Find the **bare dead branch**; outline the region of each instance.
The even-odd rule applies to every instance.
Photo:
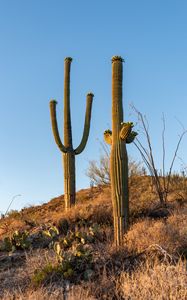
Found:
[[[165,140],[165,120],[164,113],[162,119],[163,123],[162,138],[162,165],[161,176],[158,175],[158,172],[155,165],[153,152],[151,139],[149,131],[149,124],[146,117],[140,112],[132,105],[131,106],[133,110],[134,110],[137,115],[140,125],[143,130],[143,133],[146,138],[146,142],[148,147],[148,149],[144,146],[142,142],[137,138],[134,144],[140,153],[144,162],[146,165],[152,177],[155,188],[156,191],[159,197],[161,204],[163,204],[167,202],[167,198],[169,191],[171,179],[171,175],[174,163],[177,156],[178,150],[182,140],[187,131],[186,129],[185,131],[183,126],[183,130],[182,134],[179,135],[179,139],[176,146],[172,160],[170,166],[168,175],[166,177],[165,164],[166,155]]]

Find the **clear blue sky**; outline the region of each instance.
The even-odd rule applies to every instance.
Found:
[[[58,107],[59,130],[63,125],[62,119],[63,79],[64,57],[69,56],[73,57],[71,76],[71,98],[73,141],[76,147],[81,140],[84,120],[86,93],[91,90],[95,94],[90,134],[88,143],[84,152],[76,157],[77,177],[77,190],[89,186],[89,179],[84,175],[90,159],[99,159],[100,147],[98,140],[102,140],[103,131],[111,126],[111,56],[120,54],[126,61],[124,68],[124,108],[126,121],[131,119],[129,105],[132,101],[141,112],[146,114],[149,120],[154,147],[156,160],[159,166],[161,155],[161,141],[160,136],[162,111],[166,115],[166,140],[169,160],[176,142],[177,134],[181,132],[180,126],[175,119],[176,117],[187,127],[187,1],[177,0],[117,0],[113,1],[103,0],[90,1],[86,0],[75,1],[53,0],[34,0],[30,1],[20,0],[0,0],[0,156],[0,211],[5,211],[12,197],[17,194],[22,194],[12,205],[12,209],[19,209],[24,206],[45,202],[63,193],[63,173],[61,159],[61,154],[54,141],[51,130],[49,114],[49,99],[54,98],[59,102]],[[179,154],[187,164],[187,136],[183,141]],[[139,158],[132,145],[128,147],[129,155]],[[180,162],[176,162],[176,169],[180,169]]]

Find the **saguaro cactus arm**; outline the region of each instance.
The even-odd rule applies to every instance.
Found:
[[[134,128],[133,122],[129,122],[125,123],[123,122],[121,125],[120,136],[121,140],[125,140],[126,144],[129,144],[133,142],[135,138],[138,134],[137,132],[133,131],[132,130],[133,126]],[[107,144],[112,145],[112,131],[108,129],[109,130],[105,130],[104,135],[104,139]]]
[[[70,149],[72,149],[72,135],[71,120],[70,101],[70,74],[72,58],[70,57],[66,57],[64,61],[64,146]]]
[[[53,100],[51,100],[50,103],[50,112],[52,128],[53,133],[55,141],[59,148],[63,153],[66,153],[67,151],[63,144],[62,144],[59,134],[57,122],[56,113],[56,107],[57,101]]]
[[[126,140],[126,139],[129,135],[131,132],[133,125],[133,123],[131,122],[127,122],[129,123],[123,123],[121,124],[120,137],[122,140]]]
[[[92,108],[92,104],[94,95],[92,93],[88,93],[87,96],[86,112],[85,117],[84,129],[82,139],[79,145],[74,151],[74,152],[76,155],[81,153],[84,149],[86,145],[88,139],[90,128],[91,112]]]
[[[112,145],[112,131],[108,129],[109,130],[105,130],[104,133],[104,139],[107,144]]]
[[[133,142],[135,138],[138,134],[137,132],[133,131],[132,130],[126,139],[126,144],[129,144]]]

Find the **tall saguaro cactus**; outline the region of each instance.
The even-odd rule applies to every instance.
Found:
[[[63,154],[64,174],[64,188],[65,210],[69,209],[71,206],[75,204],[75,195],[76,191],[75,182],[75,156],[81,153],[84,149],[86,145],[88,139],[90,127],[91,113],[93,97],[94,96],[91,92],[87,94],[87,102],[85,120],[84,129],[82,139],[79,146],[75,149],[73,148],[72,139],[71,119],[70,102],[70,70],[71,66],[72,58],[68,57],[65,60],[64,90],[64,145],[61,141],[58,129],[56,114],[56,106],[57,102],[54,100],[50,100],[50,111],[52,127],[54,138],[56,143]]]
[[[123,123],[123,115],[122,94],[123,60],[120,56],[114,56],[112,59],[112,131],[108,130],[104,131],[104,138],[107,143],[111,145],[110,167],[111,181],[112,201],[113,207],[114,229],[114,239],[116,246],[120,246],[123,242],[123,236],[128,227],[129,215],[129,204],[128,181],[128,158],[126,148],[126,143],[131,143],[136,135],[136,133],[132,131],[133,122]]]

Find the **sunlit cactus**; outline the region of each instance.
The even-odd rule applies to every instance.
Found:
[[[69,209],[71,206],[75,204],[75,196],[76,192],[75,179],[75,155],[80,154],[84,149],[86,145],[88,139],[90,128],[91,113],[93,97],[94,96],[91,92],[87,94],[87,104],[86,109],[84,129],[82,139],[79,146],[75,149],[73,148],[72,139],[71,117],[70,104],[70,70],[71,66],[72,58],[68,57],[65,60],[64,90],[64,143],[61,142],[61,140],[58,129],[56,114],[56,106],[57,102],[54,100],[50,100],[50,111],[52,127],[54,138],[56,143],[63,154],[64,176],[64,188],[65,210]]]
[[[128,229],[129,215],[129,203],[128,180],[128,158],[126,148],[126,143],[132,142],[137,134],[132,132],[133,122],[124,123],[123,120],[122,90],[123,64],[123,59],[117,55],[112,58],[112,131],[108,130],[104,132],[104,141],[111,145],[110,168],[111,181],[112,199],[113,207],[114,229],[114,239],[116,246],[121,246],[123,243],[123,238],[124,232]]]
[[[107,144],[111,145],[112,143],[112,131],[108,129],[109,130],[105,130],[104,135],[104,139]]]
[[[132,130],[133,124],[132,122],[126,122],[128,123],[123,123],[121,124],[120,137],[122,140],[126,140],[129,135],[130,134]]]

